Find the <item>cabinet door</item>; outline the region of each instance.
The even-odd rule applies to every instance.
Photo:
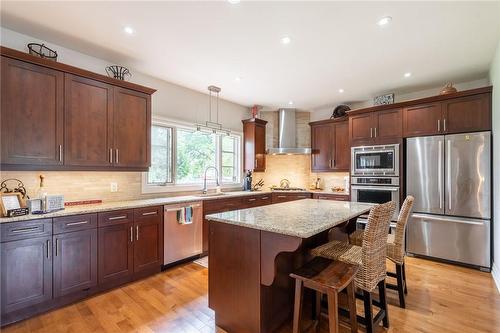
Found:
[[[375,140],[377,144],[381,144],[397,142],[402,138],[402,112],[400,108],[395,110],[391,110],[381,111],[374,113],[374,119],[375,123],[374,128],[374,134]]]
[[[334,149],[332,161],[333,170],[338,171],[349,171],[350,163],[350,156],[349,133],[349,129],[348,122],[346,121],[344,122],[340,122],[335,124],[333,133],[334,137]]]
[[[2,164],[24,164],[33,165],[33,169],[37,170],[35,166],[54,165],[63,165],[63,159],[62,153],[63,145],[63,74],[58,71],[35,65],[22,62],[8,58],[2,56],[1,73],[2,82],[1,87],[1,145],[2,149],[1,156]]]
[[[163,263],[163,211],[161,206],[159,207],[152,207],[137,209],[134,210],[134,230],[135,234],[134,245],[134,272],[138,272],[149,269],[160,268]]]
[[[446,133],[455,133],[491,130],[491,94],[483,94],[481,95],[477,95],[454,99],[443,102],[443,128]]]
[[[329,123],[327,124],[315,125],[311,126],[311,144],[312,148],[311,161],[311,167],[312,171],[330,171],[332,168],[332,157],[333,135],[334,127]]]
[[[127,223],[125,224],[118,224],[100,228],[98,230],[98,276],[99,284],[107,282],[114,281],[125,278],[133,273],[133,223]]]
[[[36,238],[14,241],[0,244],[1,252],[1,310],[2,314],[17,310],[43,302],[52,299],[52,268],[51,237],[40,237]]]
[[[443,129],[443,123],[441,119],[442,112],[441,111],[441,103],[435,103],[431,104],[408,107],[403,110],[403,133],[404,137],[431,135],[442,133]]]
[[[265,140],[265,126],[260,125],[256,124],[255,127],[255,166],[254,171],[259,172],[264,172],[266,168],[266,162],[265,155],[266,151]]]
[[[359,146],[367,144],[371,144],[374,142],[373,133],[373,126],[374,128],[372,113],[361,114],[350,117],[349,121],[350,131],[350,136],[351,146]]]
[[[65,144],[64,155],[65,165],[84,166],[110,166],[113,158],[111,154],[112,144],[112,130],[113,90],[112,86],[96,81],[68,74],[65,74],[65,113],[64,117],[65,129]]]
[[[84,230],[66,233],[53,236],[54,270],[54,296],[57,297],[84,290],[97,285],[97,229]]]
[[[146,94],[115,87],[114,92],[113,125],[114,149],[113,164],[120,167],[139,168],[146,168],[150,166],[150,139],[151,117],[151,96]]]

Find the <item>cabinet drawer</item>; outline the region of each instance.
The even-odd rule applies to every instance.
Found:
[[[81,215],[77,215],[55,218],[54,219],[53,226],[54,234],[59,234],[74,231],[90,229],[97,227],[97,214],[83,214]]]
[[[152,218],[160,219],[162,218],[163,208],[163,206],[152,206],[154,207],[150,207],[138,208],[134,209],[134,218],[137,222],[137,220],[146,219],[154,219]]]
[[[101,213],[98,213],[98,226],[100,227],[112,225],[125,224],[133,222],[134,212],[133,208],[128,210],[120,210]]]
[[[317,193],[313,194],[313,196],[314,199],[328,200],[343,201],[349,201],[351,196],[347,195],[333,194],[325,193]]]
[[[238,209],[242,207],[242,202],[240,197],[236,197],[238,198],[219,199],[215,200],[208,200],[203,203],[204,207],[204,215],[212,213],[220,212]]]
[[[291,201],[305,199],[310,198],[313,196],[309,193],[273,193],[272,196],[272,201],[273,203],[277,203]]]
[[[30,238],[45,236],[52,236],[52,219],[39,219],[37,220],[22,221],[18,222],[6,223],[1,224],[1,242],[5,242]]]

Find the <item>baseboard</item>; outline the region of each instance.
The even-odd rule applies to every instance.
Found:
[[[497,263],[493,263],[492,270],[492,276],[496,284],[498,290],[500,293],[500,268],[495,264]]]

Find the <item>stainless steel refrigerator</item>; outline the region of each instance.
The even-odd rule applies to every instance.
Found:
[[[480,132],[460,134],[413,138],[407,139],[406,160],[406,176],[407,194],[415,197],[413,213],[407,227],[407,249],[410,253],[443,259],[476,266],[483,269],[489,270],[491,266],[491,169],[491,132]]]

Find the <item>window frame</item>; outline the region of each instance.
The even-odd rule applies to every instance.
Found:
[[[153,118],[151,126],[160,126],[172,128],[172,183],[148,183],[148,172],[142,172],[142,194],[156,193],[191,191],[202,191],[203,183],[185,184],[176,184],[176,177],[177,153],[177,129],[180,128],[185,130],[196,131],[196,126],[191,123],[177,121],[164,118]],[[243,132],[231,131],[231,136],[236,137],[238,142],[235,145],[236,164],[235,171],[239,172],[235,182],[222,182],[222,133],[216,140],[216,161],[219,173],[219,181],[222,188],[227,189],[235,189],[240,188],[243,184],[243,172],[242,168],[243,162]],[[207,189],[215,189],[217,183],[212,179],[207,179]]]

